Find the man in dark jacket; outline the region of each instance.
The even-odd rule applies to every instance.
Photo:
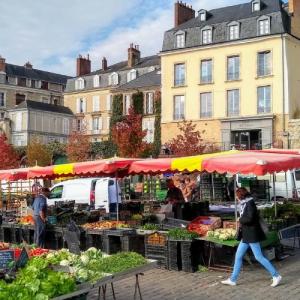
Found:
[[[235,258],[235,262],[233,272],[230,278],[221,283],[227,285],[235,286],[242,266],[243,258],[247,251],[250,246],[256,260],[271,274],[273,280],[271,286],[276,287],[280,282],[282,278],[278,273],[272,264],[263,256],[262,252],[259,241],[260,242],[266,238],[264,233],[260,225],[259,218],[259,213],[255,204],[254,200],[245,188],[239,188],[236,192],[237,198],[240,203],[240,217],[239,221],[240,225],[238,237],[240,241],[236,254]]]

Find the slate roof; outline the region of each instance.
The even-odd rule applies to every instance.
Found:
[[[64,106],[49,104],[41,102],[29,100],[25,100],[27,101],[24,101],[15,108],[16,109],[27,109],[38,110],[56,113],[66,114],[73,115],[73,114],[70,108]]]
[[[113,89],[123,85],[127,83],[127,73],[131,70],[135,69],[137,72],[137,78],[145,74],[150,72],[150,67],[160,67],[160,57],[157,55],[150,56],[141,58],[139,63],[132,67],[133,68],[128,67],[128,62],[124,61],[114,64],[108,67],[108,70],[105,71],[101,69],[80,77],[81,78],[85,79],[85,89],[78,91],[80,92],[88,90],[94,89],[93,80],[95,75],[100,75],[100,86],[96,88],[109,88]],[[109,86],[109,75],[115,72],[119,75],[119,85],[113,86]],[[65,92],[71,92],[75,91],[75,82],[79,77],[75,77],[68,80]]]
[[[142,88],[153,87],[155,86],[160,87],[161,85],[161,71],[159,70],[154,70],[154,71],[147,73],[125,84],[120,86],[117,90],[125,90]]]
[[[212,26],[213,30],[213,44],[228,42],[236,42],[236,40],[232,41],[229,41],[228,36],[228,23],[235,21],[240,23],[240,40],[253,38],[257,37],[257,30],[258,18],[265,15],[271,17],[271,35],[290,32],[290,18],[281,0],[262,0],[261,11],[252,12],[252,1],[242,4],[215,9],[207,11],[208,16],[206,21],[201,21],[199,16],[165,32],[163,44],[162,52],[174,50],[176,49],[175,44],[176,33],[181,30],[186,33],[186,39],[185,48],[198,47],[202,45],[201,40],[201,29],[207,26]]]
[[[32,69],[24,67],[25,66],[20,66],[6,63],[6,72],[7,76],[18,77],[22,77],[35,80],[47,81],[47,82],[59,84],[64,85],[66,85],[67,81],[71,77],[64,75],[49,72],[36,69],[32,68]]]

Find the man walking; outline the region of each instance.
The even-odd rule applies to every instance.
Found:
[[[47,197],[49,196],[50,192],[48,188],[42,188],[40,192],[35,198],[33,204],[34,218],[35,226],[34,239],[34,243],[39,247],[44,248],[45,246],[45,234],[46,224],[47,202]]]

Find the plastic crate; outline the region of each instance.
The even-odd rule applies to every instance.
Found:
[[[168,247],[166,246],[157,246],[146,244],[145,247],[145,257],[149,259],[152,259],[157,260],[159,268],[160,267],[162,267],[167,269],[169,265],[168,254]]]
[[[121,245],[122,251],[126,251],[128,252],[132,251],[138,253],[142,255],[145,255],[145,240],[144,236],[138,235],[127,235],[129,236],[125,236],[121,237]]]
[[[117,236],[103,235],[102,246],[102,251],[103,251],[108,254],[114,254],[121,251],[121,237],[119,236]]]
[[[170,270],[174,270],[178,271],[181,270],[181,266],[180,251],[180,242],[176,241],[169,241],[168,244],[168,260],[169,264],[168,269]]]

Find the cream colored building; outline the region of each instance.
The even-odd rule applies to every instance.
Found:
[[[77,59],[77,77],[68,80],[66,90],[64,94],[64,104],[72,110],[76,117],[74,128],[76,130],[84,130],[90,137],[92,142],[98,142],[108,139],[113,98],[113,94],[117,93],[117,89],[121,86],[137,79],[145,74],[152,72],[160,66],[160,60],[158,56],[141,57],[140,51],[137,46],[130,45],[128,52],[128,60],[108,66],[106,58],[102,59],[102,68],[94,72],[91,72],[91,62],[88,57],[86,58],[79,56]]]
[[[287,6],[279,0],[256,0],[244,4],[207,11],[202,9],[196,18],[193,9],[181,3],[175,3],[175,12],[178,19],[186,21],[165,33],[161,55],[162,79],[162,143],[169,141],[177,133],[177,124],[184,119],[194,121],[204,140],[214,143],[222,149],[229,149],[234,146],[239,148],[256,149],[273,145],[287,146],[288,126],[289,119],[300,118],[300,68],[296,65],[300,54],[300,3],[296,0],[290,0]],[[188,20],[183,18],[188,12]]]

